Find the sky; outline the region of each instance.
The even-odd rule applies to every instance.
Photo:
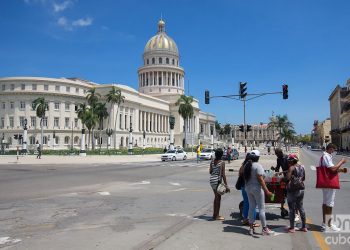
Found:
[[[336,85],[345,86],[350,76],[350,0],[228,0],[202,1],[179,0],[175,1],[141,0],[0,0],[0,77],[32,76],[45,77],[77,77],[102,84],[119,83],[138,89],[137,69],[142,66],[142,53],[147,42],[157,31],[157,24],[161,15],[166,23],[167,34],[175,40],[180,52],[180,64],[185,70],[186,93],[199,100],[201,109],[206,112],[214,113],[220,123],[243,124],[243,102],[222,98],[211,99],[209,105],[204,105],[204,90],[209,90],[211,96],[238,94],[239,82],[247,82],[247,94],[282,91],[282,84],[289,85],[289,99],[284,101],[281,94],[269,95],[246,102],[246,119],[248,124],[266,123],[272,115],[287,115],[298,134],[310,133],[314,119],[321,121],[330,117],[330,107],[328,99]]]

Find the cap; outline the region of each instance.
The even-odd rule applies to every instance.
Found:
[[[250,153],[251,155],[260,156],[260,151],[258,150],[252,150]]]
[[[288,161],[293,160],[299,161],[299,159],[297,155],[293,153],[291,154],[289,154],[287,159]]]

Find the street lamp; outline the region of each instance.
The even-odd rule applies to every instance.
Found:
[[[5,140],[4,133],[2,133],[1,148],[2,155],[3,154],[5,154]]]
[[[130,155],[134,154],[133,153],[133,141],[132,134],[133,130],[132,127],[132,123],[130,120],[130,124],[129,137],[128,153]]]
[[[169,149],[172,150],[174,150],[174,131],[175,121],[175,117],[171,115],[170,115],[169,119],[170,131],[170,145]]]
[[[27,154],[27,119],[24,119],[24,125],[23,130],[24,128],[23,135],[22,148],[22,152],[20,153],[25,154]]]
[[[144,129],[143,134],[143,147],[142,154],[144,154],[145,147],[145,143],[146,133]]]
[[[55,131],[54,129],[53,134],[53,151],[56,143],[56,139],[54,138],[56,138]]]

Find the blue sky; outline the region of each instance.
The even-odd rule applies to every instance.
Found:
[[[137,69],[142,65],[142,55],[145,44],[157,31],[157,23],[162,12],[168,35],[174,39],[178,46],[181,56],[180,64],[185,70],[186,92],[198,99],[202,110],[216,114],[219,121],[224,124],[228,122],[238,124],[243,122],[243,104],[238,101],[223,99],[212,99],[210,105],[204,105],[204,90],[209,89],[211,95],[237,94],[239,81],[248,81],[248,93],[281,91],[284,83],[289,85],[289,100],[283,100],[281,95],[266,96],[247,103],[247,122],[252,123],[267,122],[272,113],[288,115],[298,133],[310,133],[314,119],[321,121],[330,116],[328,97],[337,84],[344,86],[350,75],[350,0],[297,0],[293,1],[281,0],[236,0],[196,1],[182,0],[172,1],[71,0],[0,0],[0,77],[18,76],[67,77],[78,77],[100,83],[122,83],[138,89]]]

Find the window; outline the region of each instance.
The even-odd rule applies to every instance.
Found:
[[[75,92],[78,93],[79,93],[79,87],[78,89],[77,87]]]
[[[124,129],[127,129],[128,125],[127,127],[127,115],[125,115],[124,118],[124,126],[125,124]]]
[[[202,134],[204,131],[204,129],[203,124],[200,124],[200,130]]]
[[[169,58],[166,58],[166,64],[169,64]]]
[[[65,120],[65,127],[69,128],[67,127],[69,127],[70,119],[71,118],[66,117]]]
[[[54,127],[59,127],[59,117],[54,117]]]
[[[152,58],[152,64],[155,64],[155,58]]]
[[[146,63],[147,61],[147,65],[149,65],[149,59],[147,59]]]
[[[60,86],[58,85],[55,86],[55,91],[60,91]]]
[[[0,121],[0,128],[4,128],[5,126],[4,118],[2,117]]]
[[[65,111],[70,111],[70,103],[65,103]]]
[[[48,85],[44,85],[44,90],[47,91],[49,90],[49,86]]]
[[[24,101],[20,101],[20,108],[21,110],[25,110],[25,102]]]
[[[59,102],[55,102],[54,105],[54,110],[59,110],[60,107],[60,103]]]
[[[59,143],[59,137],[57,136],[56,135],[54,139],[55,145],[58,145]]]
[[[176,60],[172,59],[172,64],[175,65],[175,61]]]
[[[6,87],[6,85],[4,83],[2,86],[2,91],[5,91]]]
[[[32,90],[37,90],[37,84],[32,84]]]
[[[31,106],[33,111],[36,109],[35,104],[32,102]]]
[[[74,138],[74,143],[75,145],[79,144],[79,138],[80,137],[76,136]]]
[[[5,109],[6,107],[6,103],[4,102],[2,102],[2,109]]]
[[[9,121],[10,125],[9,123],[11,129],[12,128],[14,127],[14,117],[9,117]]]
[[[47,117],[44,117],[42,120],[42,125],[45,127],[49,126],[48,125]]]
[[[47,136],[43,136],[43,144],[46,145],[47,145],[48,140]]]
[[[162,58],[159,58],[159,64],[162,64]]]
[[[35,141],[36,143],[35,138],[34,136],[30,136],[29,139],[29,144],[31,145],[35,145],[36,144]]]
[[[65,136],[64,140],[64,144],[69,144],[70,137],[69,136]]]
[[[120,116],[119,119],[119,128],[122,129],[122,114],[118,115]]]
[[[25,84],[21,84],[21,90],[25,90]]]
[[[15,85],[13,84],[10,85],[10,89],[12,92],[15,88]]]
[[[13,109],[14,109],[14,102],[10,102],[10,108]]]
[[[66,86],[66,92],[70,93],[68,92],[70,92],[70,87],[68,86]]]
[[[33,117],[32,115],[31,120],[31,127],[36,127],[36,117]]]
[[[86,94],[87,90],[85,88],[83,92],[85,93],[83,94]]]
[[[24,127],[25,119],[26,118],[22,116],[18,118],[20,118],[20,127]]]
[[[78,118],[75,118],[74,121],[74,127],[77,128],[78,126]]]

